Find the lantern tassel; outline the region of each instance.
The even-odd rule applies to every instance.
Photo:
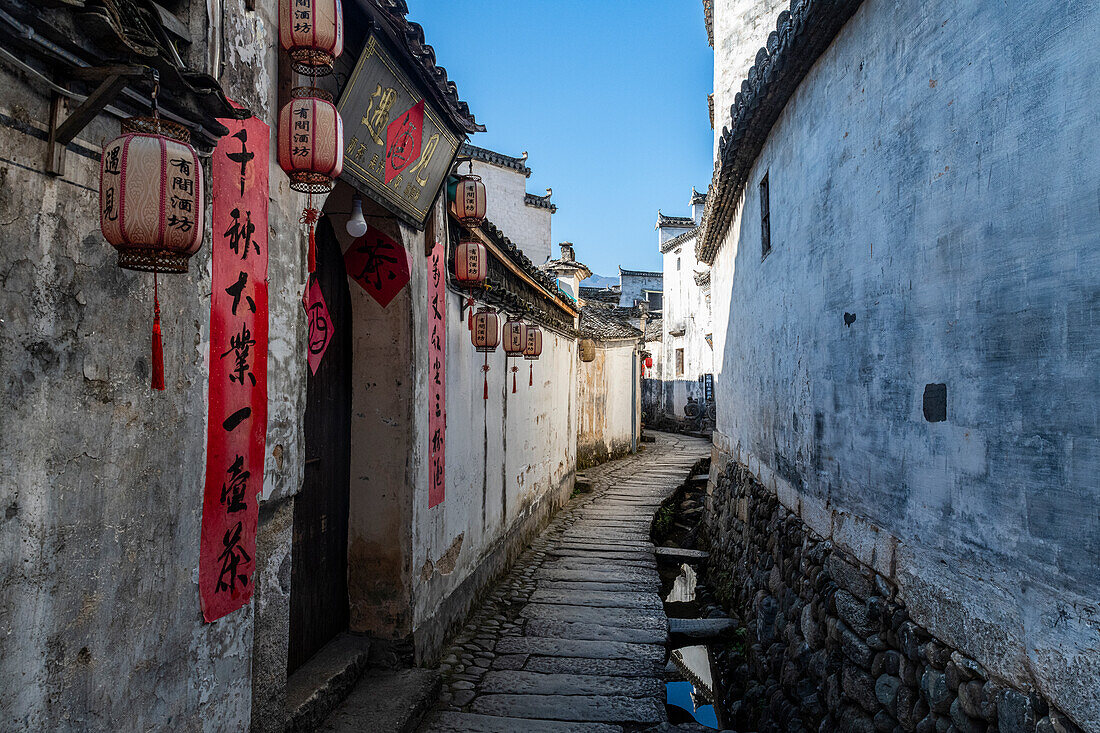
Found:
[[[529,364],[529,387],[533,386],[533,364]]]
[[[468,315],[468,330],[473,331],[474,311],[475,303],[474,299],[471,295],[468,299],[467,303]]]
[[[514,368],[513,373],[513,386],[512,393],[515,394],[517,390],[517,384],[515,370]]]
[[[488,399],[488,391],[487,374],[489,370],[488,360],[488,356],[486,352],[485,357],[485,363],[482,369],[484,374],[484,390],[483,399],[486,400]]]
[[[299,221],[307,225],[309,230],[308,235],[308,242],[307,265],[309,273],[313,273],[316,268],[315,224],[319,219],[320,211],[312,207],[312,194],[310,194],[308,204],[306,209],[304,209]]]
[[[160,309],[157,284],[157,274],[154,272],[154,318],[152,330],[152,370],[151,389],[161,391],[165,390],[162,334],[160,320]]]

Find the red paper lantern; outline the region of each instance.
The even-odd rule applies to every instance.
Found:
[[[291,189],[311,195],[300,221],[309,226],[308,270],[312,273],[315,269],[315,253],[314,226],[321,213],[312,206],[312,195],[331,191],[333,180],[341,174],[343,159],[343,134],[342,121],[327,92],[311,87],[295,88],[292,93],[294,98],[280,110],[278,137],[278,157],[280,165],[291,179]]]
[[[486,189],[479,176],[468,174],[459,177],[455,198],[451,205],[451,210],[457,220],[467,227],[479,226],[484,221],[486,214]]]
[[[502,334],[503,348],[507,357],[516,357],[522,355],[526,347],[526,325],[520,320],[510,317],[504,325]],[[511,369],[513,373],[513,393],[516,393],[516,373],[519,367],[513,365]]]
[[[532,324],[527,326],[526,331],[526,344],[523,353],[525,359],[530,361],[539,360],[542,350],[542,333],[540,327]],[[533,385],[533,364],[529,364],[529,387]]]
[[[118,252],[118,265],[123,268],[154,273],[154,319],[152,333],[152,389],[164,390],[163,351],[156,275],[162,272],[186,273],[189,259],[200,247],[204,231],[204,192],[202,167],[194,150],[189,144],[189,134],[185,127],[156,117],[132,117],[123,122],[122,134],[104,147],[100,173],[100,221],[102,234]]]
[[[645,367],[648,368],[652,368],[653,364],[653,360],[652,357],[646,357],[645,360]]]
[[[488,353],[494,352],[499,342],[498,314],[490,308],[480,308],[473,318],[473,327],[471,331],[471,339],[477,351],[485,353],[485,362],[482,368],[484,375],[484,399],[488,399],[487,373],[490,368],[488,364]]]
[[[485,246],[477,240],[462,240],[455,251],[455,278],[458,283],[469,289],[470,293],[466,304],[469,310],[468,327],[472,329],[474,312],[473,311],[474,303],[473,292],[485,283],[487,276],[487,254]]]
[[[343,23],[341,0],[279,0],[279,31],[280,43],[291,59],[293,68],[298,73],[311,76],[325,75],[331,72],[335,58],[341,55],[343,48]]]
[[[530,360],[539,360],[542,350],[542,333],[539,326],[531,324],[526,326],[526,336],[525,347],[523,353],[525,359]]]

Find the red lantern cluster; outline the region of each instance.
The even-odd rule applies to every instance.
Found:
[[[123,268],[154,273],[154,317],[152,329],[151,388],[165,390],[160,310],[157,278],[160,272],[186,273],[189,259],[201,246],[204,230],[204,186],[202,166],[190,142],[189,132],[183,126],[160,119],[157,109],[158,75],[153,72],[152,117],[135,117],[123,121],[122,134],[104,147],[101,160],[100,179],[100,225],[104,237],[118,251],[118,265]]]
[[[342,170],[343,144],[342,122],[329,94],[312,86],[293,89],[293,99],[284,106],[279,115],[278,148],[280,165],[290,178],[292,189],[309,194],[309,200],[300,219],[309,229],[308,269],[312,274],[316,265],[314,229],[321,212],[313,207],[312,196],[329,192]],[[331,73],[333,62],[343,51],[343,20],[341,0],[280,0],[280,44],[290,57],[295,71],[314,77]]]

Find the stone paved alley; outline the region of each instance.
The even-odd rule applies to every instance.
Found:
[[[438,705],[426,718],[422,730],[437,733],[456,731],[621,731],[623,726],[644,727],[665,721],[663,673],[667,624],[662,604],[653,546],[649,539],[650,521],[661,502],[688,477],[690,466],[709,454],[709,443],[690,437],[661,434],[639,454],[586,470],[591,492],[576,497],[562,510],[488,594],[484,602],[442,654],[443,690]],[[329,721],[330,730],[372,730],[370,720],[357,720],[355,693]]]
[[[573,500],[550,524],[492,591],[443,654],[444,690],[438,707],[422,729],[436,733],[455,731],[621,731],[621,725],[656,724],[665,720],[663,673],[667,627],[649,529],[655,510],[687,477],[692,464],[709,454],[709,443],[695,438],[660,434],[639,454],[585,471],[592,491]]]

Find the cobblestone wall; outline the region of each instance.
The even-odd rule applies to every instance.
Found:
[[[722,674],[732,727],[743,730],[898,731],[980,733],[1068,732],[1081,730],[1034,691],[1014,689],[989,676],[983,666],[943,643],[911,620],[894,584],[820,538],[792,513],[742,465],[730,462],[717,480],[706,507],[705,536],[712,553],[707,579],[720,601],[741,618],[746,628],[743,644],[736,645]]]

